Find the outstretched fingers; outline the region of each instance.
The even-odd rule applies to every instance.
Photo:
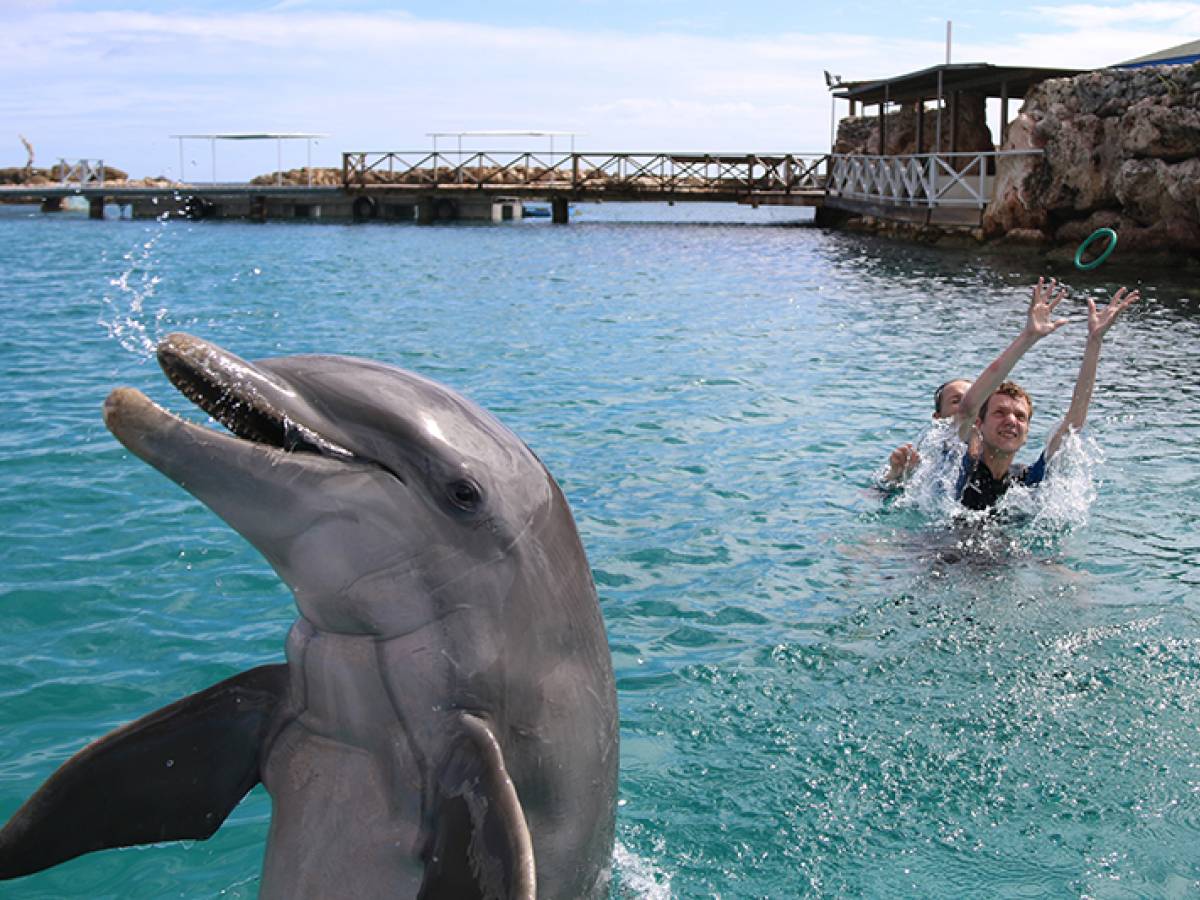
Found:
[[[1114,315],[1118,314],[1130,305],[1140,298],[1140,292],[1136,289],[1130,292],[1126,293],[1127,288],[1121,287],[1114,296],[1110,304],[1110,308],[1114,306],[1116,307]]]
[[[1128,293],[1126,287],[1121,287],[1103,311],[1099,311],[1091,298],[1088,299],[1089,307],[1089,321],[1090,331],[1102,334],[1111,326],[1116,319],[1127,307],[1140,298],[1140,292],[1136,290]]]
[[[1043,302],[1051,311],[1066,297],[1068,291],[1065,286],[1060,286],[1055,278],[1051,278],[1048,285],[1043,277],[1039,277],[1038,281],[1033,290],[1030,304],[1031,308]]]

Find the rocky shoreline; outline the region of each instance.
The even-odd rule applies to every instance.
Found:
[[[1109,227],[1118,231],[1120,252],[1175,265],[1200,265],[1200,64],[1102,70],[1043,82],[1029,91],[999,150],[1042,150],[1040,155],[1002,157],[998,160],[994,194],[979,227],[971,229],[908,224],[862,216],[847,223],[849,229],[922,241],[1040,249],[1052,258],[1072,256],[1079,243],[1098,228]],[[848,138],[872,133],[860,122],[846,128]],[[889,121],[889,133],[903,134],[903,116],[897,115],[895,129]]]

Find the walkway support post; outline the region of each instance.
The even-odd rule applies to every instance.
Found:
[[[95,219],[99,220],[104,218],[104,197],[88,197],[89,219]]]
[[[568,224],[569,220],[569,206],[568,199],[564,197],[555,197],[551,199],[552,217],[552,223],[557,224]]]
[[[416,220],[418,225],[429,225],[433,224],[435,217],[435,202],[433,197],[426,196],[418,198],[416,206]]]

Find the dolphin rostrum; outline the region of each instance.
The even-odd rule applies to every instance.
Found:
[[[194,337],[176,333],[159,344],[158,359],[171,382],[232,434],[181,420],[131,388],[116,389],[105,402],[105,422],[124,446],[199,498],[259,550],[293,591],[299,615],[286,640],[286,663],[256,668],[171,704],[103,737],[68,760],[12,817],[0,834],[0,879],[26,875],[94,850],[171,840],[208,838],[259,780],[273,799],[262,877],[263,897],[578,898],[606,896],[611,872],[618,756],[617,711],[611,659],[590,570],[563,493],[531,450],[495,418],[448,388],[404,370],[344,356],[296,356],[250,363]]]

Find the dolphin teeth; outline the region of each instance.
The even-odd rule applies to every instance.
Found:
[[[346,459],[355,457],[352,452],[326,439],[311,429],[270,408],[261,398],[241,396],[233,386],[224,384],[203,368],[189,363],[183,357],[174,355],[162,361],[166,376],[181,394],[239,438],[291,452],[306,452]]]

